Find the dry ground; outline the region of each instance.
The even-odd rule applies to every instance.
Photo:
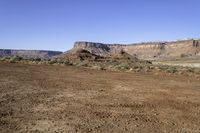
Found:
[[[42,132],[70,132],[104,132],[116,132],[120,133],[127,132],[160,132],[184,132],[200,133],[200,81],[192,77],[186,77],[179,75],[167,75],[160,73],[155,74],[149,73],[150,74],[100,71],[85,69],[80,69],[75,67],[65,66],[26,65],[22,64],[12,64],[0,63],[0,133],[7,133],[20,132],[25,133],[33,132],[37,133]]]

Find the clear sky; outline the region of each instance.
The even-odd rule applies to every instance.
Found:
[[[0,48],[25,49],[32,49],[55,50],[65,51],[73,47],[74,41],[90,41],[108,43],[128,43],[148,41],[157,41],[162,40],[166,41],[170,40],[188,38],[200,38],[200,0],[0,0]]]

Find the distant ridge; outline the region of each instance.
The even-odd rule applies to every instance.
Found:
[[[0,56],[17,56],[25,58],[50,58],[54,56],[60,55],[64,52],[59,51],[55,51],[43,50],[22,50],[6,49],[0,49]]]
[[[77,50],[83,49],[88,51],[93,54],[100,56],[107,56],[111,54],[116,54],[122,51],[123,51],[139,59],[146,60],[173,60],[185,58],[186,59],[196,59],[200,60],[200,39],[181,39],[183,40],[170,41],[172,42],[167,41],[151,42],[146,42],[127,44],[108,44],[93,42],[79,41],[75,42],[74,47],[70,50],[63,53],[63,52],[59,51],[39,50],[26,50],[4,49],[0,49],[0,56],[17,56],[27,58],[48,58],[60,56],[70,53],[76,53]]]

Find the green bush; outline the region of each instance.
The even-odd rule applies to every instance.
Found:
[[[39,62],[43,59],[39,58],[35,58],[34,61],[37,61]]]
[[[125,70],[131,69],[130,68],[128,64],[121,64],[118,66],[118,69]]]
[[[5,57],[1,57],[0,60],[1,61],[6,61],[6,58]]]
[[[20,61],[24,59],[22,57],[14,56],[10,58],[9,62],[11,63],[15,63]]]
[[[164,71],[169,69],[169,66],[165,65],[161,65],[160,67],[159,65],[159,69]]]
[[[195,71],[197,72],[195,73],[200,74],[200,68]]]
[[[53,60],[55,59],[51,60],[47,63],[52,64],[56,64],[57,62],[57,60]]]
[[[176,67],[168,67],[168,70],[167,68],[166,72],[171,73],[176,73],[178,71]]]
[[[187,68],[187,72],[194,72],[194,69],[189,67]]]

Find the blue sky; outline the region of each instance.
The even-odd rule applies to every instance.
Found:
[[[128,43],[150,41],[157,41],[162,40],[166,41],[170,40],[186,38],[200,38],[200,0],[0,0],[0,48],[25,49],[32,49],[55,50],[65,51],[73,47],[74,41],[90,41],[108,43]]]

